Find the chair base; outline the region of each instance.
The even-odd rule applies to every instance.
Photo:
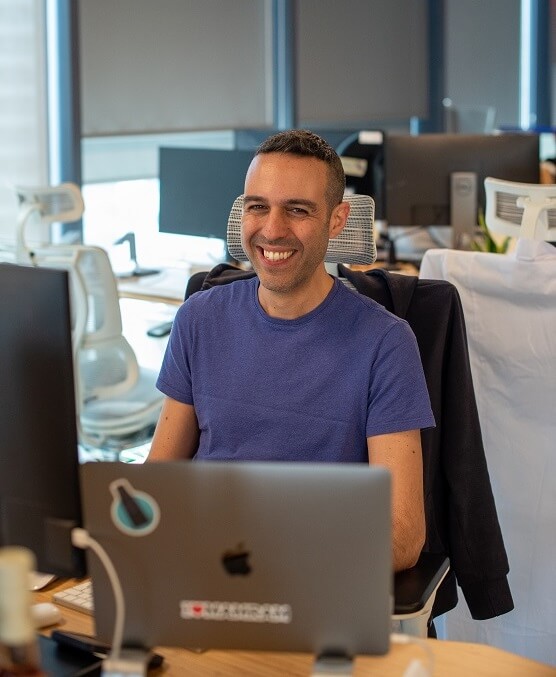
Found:
[[[127,450],[147,444],[151,441],[155,430],[156,424],[151,424],[140,430],[127,435],[114,435],[110,434],[106,435],[100,434],[96,431],[92,431],[82,430],[79,441],[81,446],[87,455],[98,451],[102,457],[113,458],[118,458],[120,453]]]

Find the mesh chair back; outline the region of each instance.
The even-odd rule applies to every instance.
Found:
[[[489,229],[494,232],[515,237],[539,240],[556,241],[556,185],[550,184],[530,184],[507,181],[489,177],[485,179],[486,209],[485,220]]]
[[[350,213],[343,231],[335,238],[330,239],[326,255],[325,261],[333,263],[356,264],[369,264],[374,262],[376,258],[376,248],[373,231],[374,209],[374,200],[368,195],[345,195],[344,199],[350,204]],[[239,196],[233,203],[228,222],[227,239],[229,254],[238,261],[244,261],[248,260],[241,243],[241,224],[243,209],[243,196]]]

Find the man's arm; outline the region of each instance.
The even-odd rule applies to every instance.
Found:
[[[194,455],[197,449],[199,437],[198,423],[194,407],[190,405],[181,403],[167,396],[164,401],[153,439],[150,452],[147,461],[163,461],[189,459]]]
[[[367,438],[369,460],[371,464],[384,466],[391,472],[392,480],[393,555],[394,570],[398,571],[412,567],[417,561],[425,541],[425,528],[421,439],[419,429],[405,432],[381,435]]]

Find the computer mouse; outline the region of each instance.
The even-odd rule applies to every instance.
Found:
[[[31,608],[31,613],[36,630],[42,628],[56,624],[60,622],[62,618],[62,614],[57,606],[49,602],[34,603]]]

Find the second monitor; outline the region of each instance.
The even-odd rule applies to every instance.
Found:
[[[455,134],[425,134],[416,136],[406,135],[386,136],[384,165],[385,175],[385,215],[389,226],[453,226],[453,247],[468,248],[478,223],[478,210],[485,208],[484,180],[489,176],[501,179],[530,183],[539,183],[539,140],[537,135],[525,134],[475,135]]]
[[[227,223],[231,207],[236,197],[243,193],[246,172],[253,157],[253,151],[188,148],[167,148],[161,147],[159,153],[160,208],[159,217],[159,228],[161,232],[204,237],[212,237],[226,240]]]

